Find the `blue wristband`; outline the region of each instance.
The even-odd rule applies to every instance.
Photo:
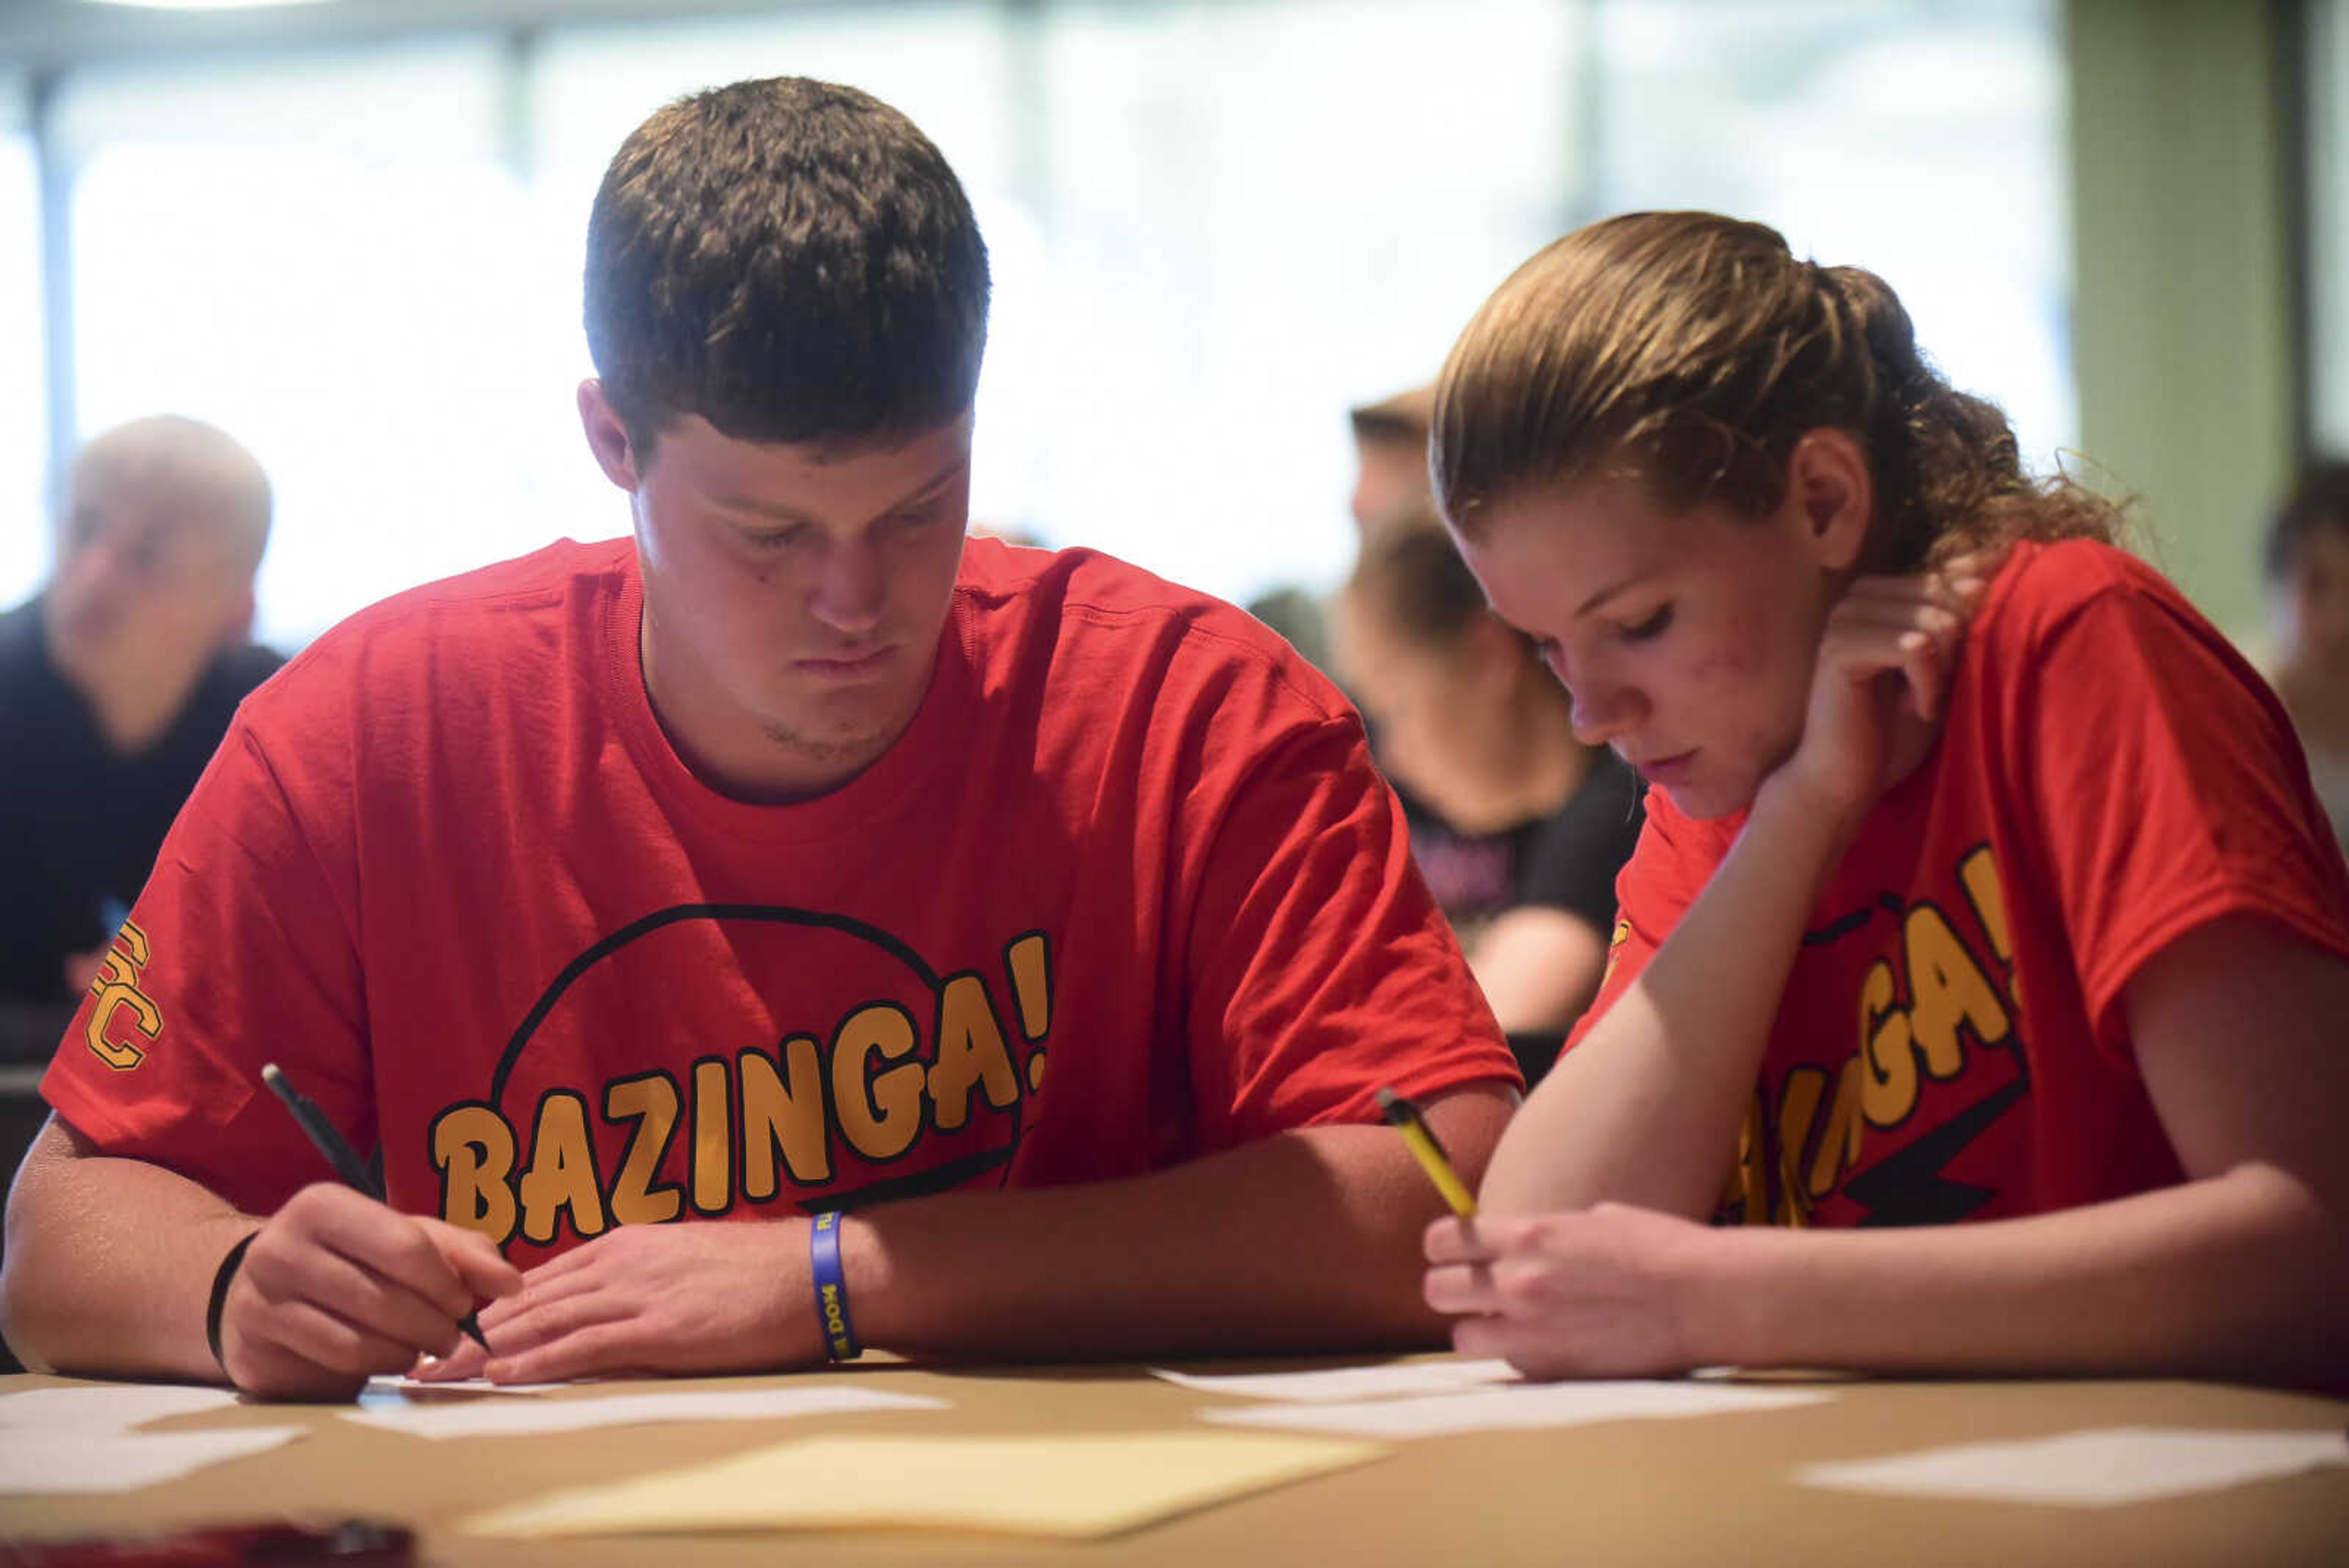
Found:
[[[840,1256],[838,1211],[817,1214],[811,1228],[810,1256],[817,1307],[828,1352],[833,1361],[854,1360],[863,1350],[856,1338],[849,1313],[846,1288]]]

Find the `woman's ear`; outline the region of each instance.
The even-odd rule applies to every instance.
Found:
[[[1836,573],[1854,570],[1863,557],[1874,515],[1873,479],[1865,452],[1854,434],[1837,427],[1820,427],[1800,436],[1787,460],[1785,507],[1792,513],[1803,537],[1821,566]]]

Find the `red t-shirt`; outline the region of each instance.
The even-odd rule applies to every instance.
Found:
[[[365,1149],[380,1147],[391,1202],[486,1231],[526,1263],[619,1222],[813,1210],[964,1186],[1061,1184],[1140,1173],[1292,1127],[1376,1118],[1376,1085],[1418,1095],[1516,1077],[1513,1061],[1411,862],[1402,819],[1342,697],[1243,614],[1101,556],[969,543],[929,691],[906,732],[864,773],[821,799],[785,807],[740,804],[699,784],[667,745],[647,698],[636,651],[641,588],[630,544],[567,545],[385,601],[324,637],[249,701],[171,834],[110,962],[43,1081],[48,1102],[105,1150],[168,1165],[259,1213],[328,1171],[256,1076],[273,1060]]]
[[[1770,1038],[1722,1218],[1862,1226],[2023,1215],[2087,1204],[2177,1182],[2182,1174],[2135,1064],[2121,992],[2143,964],[2184,932],[2231,913],[2260,915],[2292,937],[2349,957],[2349,888],[2285,714],[2256,674],[2163,577],[2122,551],[2081,541],[2018,546],[1993,583],[1963,645],[1936,750],[1871,811],[1811,914]],[[1651,790],[1647,831],[1618,884],[1621,909],[1611,970],[1576,1041],[1636,977],[1724,857],[1744,819],[1692,821]]]

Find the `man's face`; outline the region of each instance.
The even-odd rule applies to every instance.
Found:
[[[957,571],[968,517],[970,422],[968,416],[891,447],[853,449],[761,443],[727,438],[697,416],[665,430],[642,472],[625,461],[614,479],[631,487],[645,591],[641,649],[648,694],[668,734],[695,768],[725,791],[750,799],[802,799],[843,784],[880,756],[911,722],[926,693]],[[581,401],[601,459],[605,456],[585,389]]]
[[[1373,742],[1380,765],[1455,829],[1469,833],[1498,833],[1517,825],[1525,794],[1522,716],[1512,702],[1511,666],[1522,658],[1515,636],[1489,637],[1475,627],[1449,639],[1415,638],[1383,616],[1358,590],[1340,599],[1334,619],[1339,654],[1348,690],[1374,726]]]
[[[1430,504],[1431,493],[1426,444],[1402,434],[1357,438],[1357,477],[1349,505],[1359,533],[1367,534],[1391,518]]]
[[[45,634],[52,662],[87,692],[182,687],[226,644],[248,632],[254,607],[245,527],[231,515],[231,503],[160,470],[86,462],[73,474],[70,503],[57,539],[57,560],[44,602]]]

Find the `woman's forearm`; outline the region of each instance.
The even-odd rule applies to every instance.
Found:
[[[2330,1210],[2299,1178],[2256,1163],[2157,1192],[2026,1219],[1912,1229],[1828,1231],[1753,1229],[1721,1233],[1692,1290],[1702,1357],[1741,1365],[1847,1367],[1886,1372],[2223,1375],[2289,1382],[2337,1382],[2349,1376],[2349,1218]]]
[[[1504,1136],[1480,1196],[1480,1207],[1503,1213],[1580,1208],[1609,1199],[1689,1217],[1709,1215],[1717,1202],[1761,1060],[1816,890],[1843,845],[1842,830],[1834,815],[1807,808],[1795,794],[1764,791],[1730,853],[1647,967],[1578,1046],[1558,1060]]]

